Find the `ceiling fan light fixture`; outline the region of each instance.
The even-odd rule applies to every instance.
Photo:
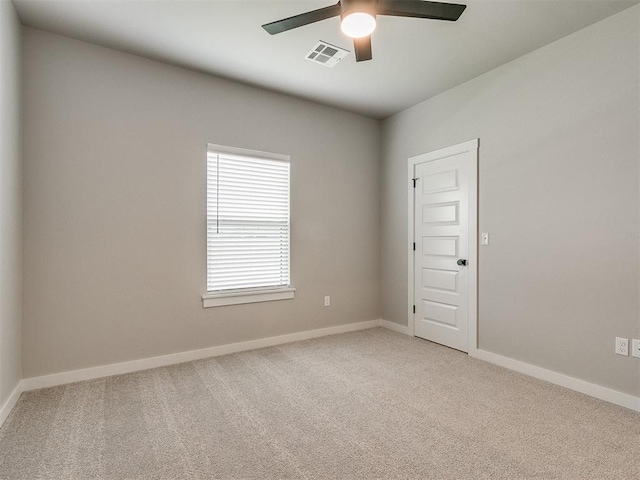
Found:
[[[363,12],[353,12],[343,16],[341,22],[341,29],[344,34],[352,38],[362,38],[370,35],[376,29],[376,20],[374,16],[369,13]]]
[[[396,0],[339,0],[338,3],[329,6],[306,12],[266,24],[262,26],[269,34],[273,35],[339,16],[341,20],[341,29],[344,34],[353,39],[356,62],[372,60],[372,47],[371,34],[376,29],[377,15],[385,16],[419,18],[449,21],[457,21],[467,5],[444,3],[440,1]],[[316,56],[307,60],[314,60]],[[321,60],[326,59],[321,56]]]

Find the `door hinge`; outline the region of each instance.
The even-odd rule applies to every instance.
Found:
[[[417,306],[413,305],[413,312],[415,315],[416,311],[416,307]]]
[[[413,184],[413,188],[416,188],[416,183],[418,179],[419,178],[412,178]]]
[[[417,250],[416,249],[416,244],[414,241],[413,246],[413,251]]]

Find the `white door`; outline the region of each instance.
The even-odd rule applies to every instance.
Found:
[[[469,143],[457,147],[452,147],[413,158],[414,170],[414,235],[415,249],[413,257],[413,284],[415,310],[414,319],[414,334],[419,337],[451,347],[465,352],[469,352],[470,314],[471,299],[476,295],[471,295],[470,288],[475,289],[475,243],[477,236],[475,231],[477,143],[475,148],[468,148]]]

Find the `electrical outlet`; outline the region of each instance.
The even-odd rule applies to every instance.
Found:
[[[615,349],[615,353],[620,355],[627,356],[628,356],[628,343],[629,343],[628,339],[624,338],[616,337]]]
[[[331,300],[330,296],[325,296],[324,299],[324,306],[326,307],[330,306],[331,302]]]
[[[632,342],[632,356],[635,357],[640,358],[640,339],[633,339]]]

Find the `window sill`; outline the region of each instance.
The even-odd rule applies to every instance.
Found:
[[[202,296],[203,304],[203,308],[215,307],[233,305],[263,302],[292,299],[294,298],[295,288],[287,287],[286,288],[268,289],[250,291],[214,294],[209,293]]]

